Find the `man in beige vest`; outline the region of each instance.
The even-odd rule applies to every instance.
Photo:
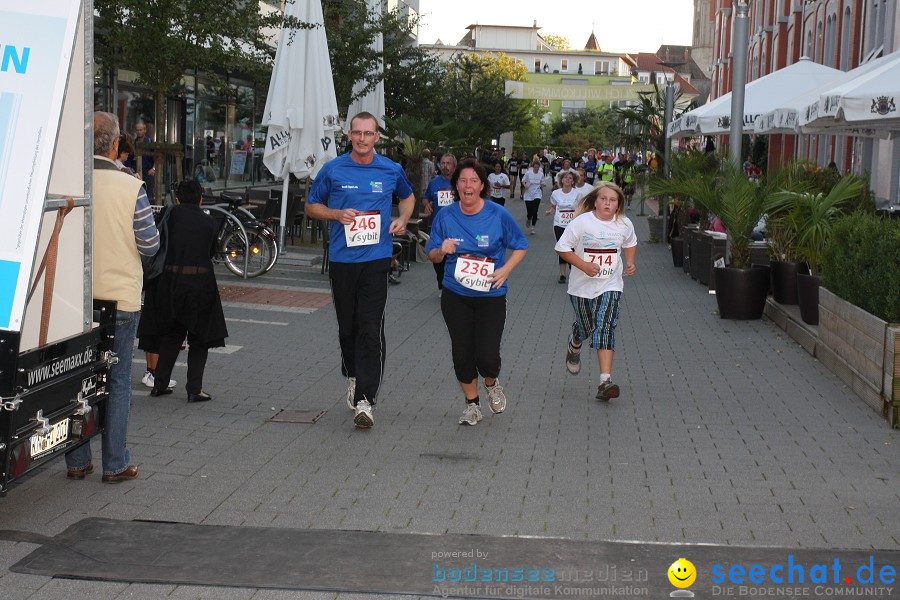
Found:
[[[144,185],[140,180],[120,171],[113,161],[118,157],[119,127],[116,115],[99,111],[94,113],[93,230],[93,298],[114,301],[118,304],[113,351],[118,358],[118,363],[110,367],[108,382],[109,397],[107,403],[105,427],[102,437],[102,482],[116,483],[137,477],[137,468],[131,464],[126,440],[131,398],[131,372],[133,345],[141,306],[142,273],[141,256],[154,256],[159,247],[159,234],[155,224]],[[67,477],[82,480],[93,471],[90,444],[85,444],[66,454]]]

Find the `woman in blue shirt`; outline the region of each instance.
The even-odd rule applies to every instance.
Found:
[[[483,378],[492,413],[498,414],[505,410],[507,401],[498,380],[501,365],[500,346],[506,315],[507,277],[524,257],[528,244],[522,231],[508,211],[500,205],[485,201],[490,189],[485,168],[474,159],[466,159],[459,163],[451,178],[451,188],[458,201],[440,212],[435,218],[426,250],[431,261],[435,263],[445,260],[441,309],[450,335],[454,370],[466,399],[466,408],[458,423],[475,426],[482,418],[478,393],[478,376]],[[506,250],[513,250],[508,258]]]

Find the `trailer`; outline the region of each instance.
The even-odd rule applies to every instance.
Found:
[[[91,0],[66,0],[26,3],[15,0],[0,0],[0,495],[5,495],[12,482],[93,438],[104,429],[108,368],[117,360],[111,351],[115,325],[115,303],[92,301],[93,6]]]

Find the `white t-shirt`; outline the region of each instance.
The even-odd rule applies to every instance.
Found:
[[[540,186],[543,181],[544,176],[540,169],[535,173],[533,169],[529,168],[522,179],[524,188],[523,200],[528,201],[542,198],[542,191]]]
[[[579,200],[582,198],[595,188],[594,186],[583,182],[580,186],[575,186],[573,189],[577,191],[579,195]]]
[[[509,186],[510,182],[508,177],[504,172],[499,174],[493,173],[488,174],[488,179],[490,190],[490,196],[497,198],[506,198],[509,190],[504,188],[497,189],[493,186],[498,183],[505,186]]]
[[[568,223],[574,218],[574,212],[580,197],[578,191],[573,187],[567,195],[561,187],[552,192],[549,202],[557,208],[554,214],[554,226],[561,227],[566,227]]]
[[[613,268],[612,273],[607,278],[589,277],[581,270],[573,267],[568,280],[568,293],[573,296],[591,299],[599,296],[607,291],[623,291],[624,286],[623,277],[624,264],[622,249],[637,246],[637,240],[633,224],[627,217],[602,222],[592,211],[578,216],[570,223],[555,246],[555,250],[559,252],[573,251],[585,260],[585,250],[603,251],[615,250],[614,255],[604,257]]]

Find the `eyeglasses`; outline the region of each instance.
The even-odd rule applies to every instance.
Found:
[[[360,138],[364,138],[369,139],[374,138],[377,132],[373,131],[365,131],[353,130],[349,132],[351,137]]]

